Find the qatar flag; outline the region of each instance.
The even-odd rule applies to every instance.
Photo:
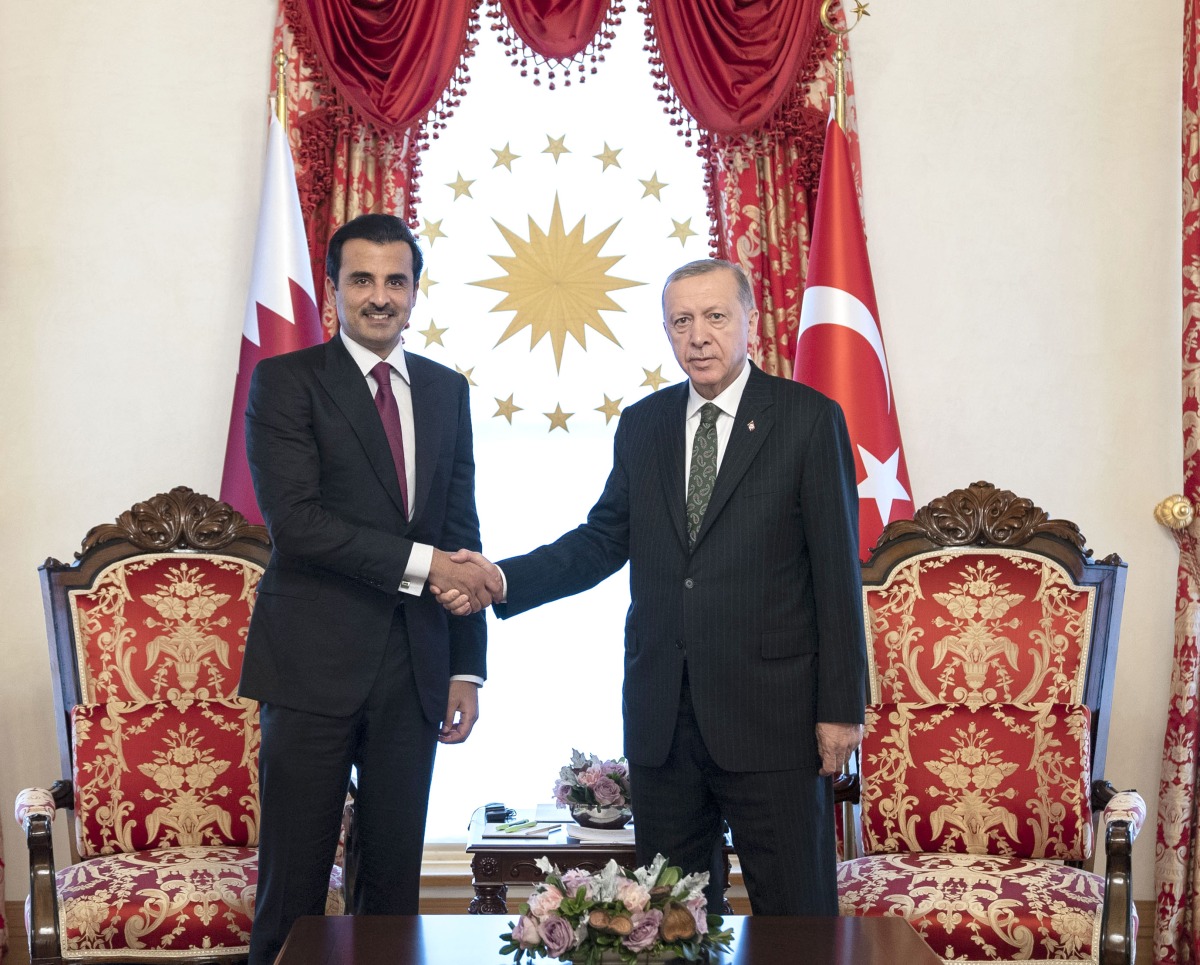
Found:
[[[273,114],[271,121],[250,288],[241,342],[241,347],[223,471],[221,497],[253,523],[263,523],[253,491],[246,455],[244,418],[251,374],[259,359],[317,344],[323,340],[291,153],[283,126]]]
[[[859,558],[866,559],[885,525],[894,519],[911,518],[914,507],[896,412],[893,391],[881,329],[847,139],[832,115],[828,122],[806,282],[797,337],[793,377],[835,399],[843,407],[854,452],[859,494]]]

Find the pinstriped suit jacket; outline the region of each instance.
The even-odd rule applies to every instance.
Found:
[[[685,382],[656,393],[624,411],[615,437],[614,464],[603,493],[582,526],[524,556],[500,561],[508,582],[507,602],[495,607],[502,618],[591,587],[630,561],[631,602],[625,629],[624,725],[626,757],[643,766],[658,766],[666,759],[673,733],[685,660],[698,724],[715,763],[731,771],[770,770],[815,765],[818,761],[814,730],[817,721],[861,723],[864,715],[866,660],[857,541],[858,500],[852,451],[840,406],[813,389],[752,369],[697,540],[689,550],[685,526]]]

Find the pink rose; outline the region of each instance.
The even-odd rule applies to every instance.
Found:
[[[579,773],[578,778],[580,783],[590,787],[595,785],[604,776],[598,767],[590,767]]]
[[[633,912],[640,912],[645,910],[650,901],[650,894],[647,888],[635,881],[627,879],[618,879],[616,898],[624,904],[626,908]]]
[[[601,769],[604,774],[611,776],[618,776],[623,778],[628,776],[628,770],[626,764],[617,761],[609,760],[602,764]]]
[[[696,923],[697,930],[697,934],[701,936],[706,935],[709,929],[707,918],[707,899],[704,895],[685,901],[685,906],[691,913]]]
[[[571,786],[563,782],[556,782],[553,793],[554,799],[560,807],[566,807],[570,802]]]
[[[540,923],[538,930],[546,946],[546,951],[551,957],[558,958],[575,945],[575,936],[574,929],[562,916],[553,915]]]
[[[633,952],[640,952],[649,948],[657,942],[663,913],[655,908],[647,911],[635,913],[631,918],[633,925],[629,934],[622,939],[622,944]]]
[[[568,895],[574,896],[581,887],[586,888],[585,894],[590,897],[592,876],[585,871],[576,868],[569,870],[562,875],[563,885]]]
[[[512,941],[525,948],[533,948],[541,945],[542,940],[538,930],[536,919],[528,915],[522,915],[518,920],[511,933]]]
[[[598,804],[605,806],[624,804],[624,799],[619,785],[609,777],[603,776],[598,779],[594,785],[593,790]]]
[[[548,885],[543,889],[538,891],[529,898],[530,913],[539,919],[543,919],[557,910],[565,896],[554,886]]]

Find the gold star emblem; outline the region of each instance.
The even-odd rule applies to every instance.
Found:
[[[556,403],[556,410],[552,412],[543,413],[551,422],[548,432],[552,432],[555,428],[559,428],[568,433],[567,420],[575,414],[573,413],[564,413],[561,408],[561,404]]]
[[[657,172],[655,171],[652,175],[651,179],[647,180],[639,179],[645,189],[642,198],[652,196],[661,201],[660,191],[667,186],[667,183],[661,182],[657,179]]]
[[[670,381],[661,375],[661,365],[652,371],[645,368],[643,370],[646,375],[646,379],[640,384],[643,386],[649,386],[656,392],[664,382]]]
[[[619,220],[587,242],[583,237],[585,221],[582,217],[569,233],[565,230],[559,202],[556,194],[548,231],[544,231],[529,216],[527,241],[497,221],[496,225],[514,253],[512,256],[490,256],[508,274],[470,284],[507,293],[492,312],[512,311],[516,314],[496,344],[502,343],[525,327],[530,327],[530,350],[549,334],[557,369],[561,370],[562,355],[568,333],[586,350],[586,330],[589,326],[615,344],[620,345],[600,314],[601,310],[624,311],[607,292],[644,284],[606,274],[623,256],[603,256],[599,253],[619,223]]]
[[[447,237],[441,229],[442,220],[434,221],[422,218],[424,225],[419,234],[428,240],[431,246],[435,243],[437,239]]]
[[[606,418],[606,425],[608,425],[613,417],[619,417],[621,413],[621,405],[622,399],[612,400],[604,393],[604,404],[594,410],[604,414]]]
[[[513,394],[510,395],[507,400],[495,399],[499,409],[494,413],[493,418],[498,417],[504,417],[511,426],[512,423],[512,415],[517,412],[522,411],[522,407],[516,406],[513,402]]]
[[[425,348],[434,343],[445,346],[441,336],[449,329],[436,327],[435,321],[431,320],[429,327],[425,330],[419,332],[425,339]]]
[[[857,18],[870,15],[867,9],[868,5],[867,3],[863,3],[857,0],[853,12]]]
[[[454,190],[454,200],[456,201],[460,197],[465,196],[469,198],[473,198],[470,192],[470,187],[475,181],[462,178],[461,172],[456,172],[456,180],[445,185]]]
[[[603,165],[602,172],[607,170],[609,166],[621,167],[618,156],[623,149],[611,149],[605,141],[604,144],[604,150],[600,154],[594,155],[594,158],[601,161]]]
[[[681,241],[681,246],[685,245],[688,238],[697,234],[690,226],[691,217],[682,222],[671,219],[676,229],[666,237],[671,238],[677,238]]]
[[[541,153],[549,153],[553,155],[556,165],[562,153],[572,153],[564,145],[566,134],[556,139],[547,135],[548,143],[548,147]]]
[[[491,149],[496,156],[496,160],[492,168],[503,166],[512,172],[512,162],[520,157],[510,151],[510,143],[506,143],[503,149]]]
[[[474,367],[465,370],[461,368],[456,363],[455,368],[456,372],[457,372],[465,377],[470,387],[477,387],[477,384],[473,380],[472,375]]]
[[[424,296],[428,297],[430,288],[439,283],[433,280],[429,272],[425,270],[422,274],[419,284],[419,290]]]

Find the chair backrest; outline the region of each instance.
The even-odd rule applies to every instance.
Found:
[[[251,525],[229,506],[182,486],[133,506],[113,523],[92,528],[71,565],[48,559],[40,568],[52,666],[56,679],[55,706],[63,779],[74,781],[75,857],[171,846],[256,844],[258,823],[257,778],[258,706],[236,694],[255,589],[271,552],[265,528]]]
[[[981,481],[932,502],[910,519],[889,524],[863,570],[864,609],[869,639],[870,707],[861,757],[863,846],[864,852],[935,851],[1086,860],[1092,849],[1091,785],[1103,772],[1126,565],[1114,556],[1096,563],[1075,523],[1051,519],[1030,501]]]

